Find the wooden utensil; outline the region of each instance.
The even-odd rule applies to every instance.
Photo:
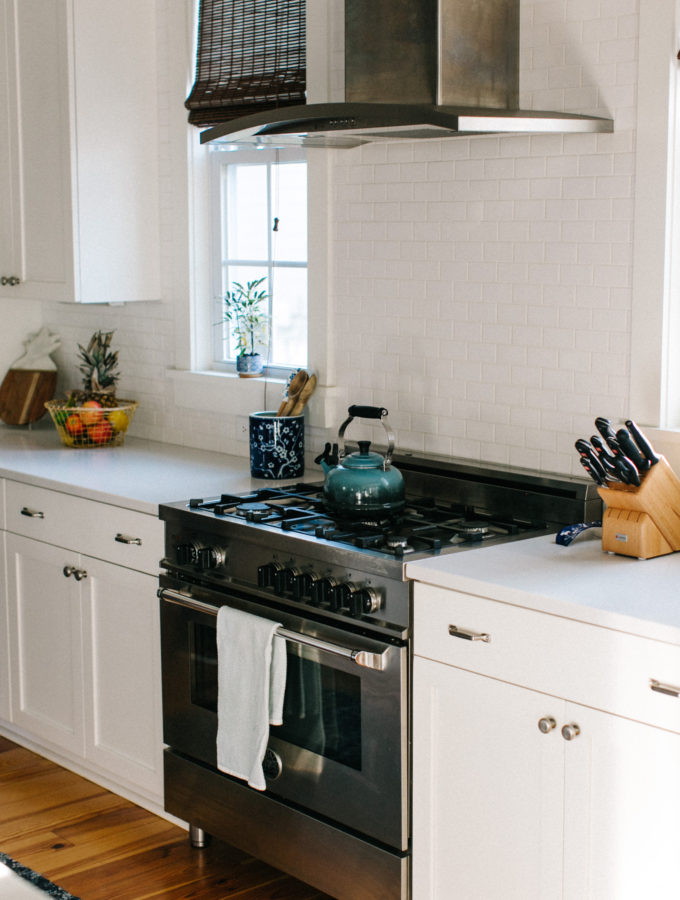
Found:
[[[314,374],[309,377],[298,395],[297,399],[290,415],[300,415],[302,412],[309,398],[314,391],[317,383],[317,378]]]
[[[300,369],[293,377],[289,385],[286,399],[281,404],[276,416],[285,416],[290,415],[296,403],[300,393],[308,381],[309,376],[305,369]]]

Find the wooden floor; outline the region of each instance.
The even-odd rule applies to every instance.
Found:
[[[84,900],[144,900],[148,898],[170,898],[174,900],[222,900],[227,897],[242,900],[330,900],[327,896],[216,840],[206,850],[192,850],[185,831],[0,736],[0,850]]]

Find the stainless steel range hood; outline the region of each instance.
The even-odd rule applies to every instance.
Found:
[[[350,148],[369,142],[505,133],[613,132],[612,119],[584,115],[519,109],[519,0],[363,0],[345,0],[345,102],[291,106],[235,119],[201,133],[201,141],[281,147],[290,146]]]

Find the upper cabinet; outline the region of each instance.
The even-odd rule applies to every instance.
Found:
[[[0,297],[97,303],[155,300],[160,298],[159,225],[159,147],[155,4],[121,0],[0,0],[0,191]]]

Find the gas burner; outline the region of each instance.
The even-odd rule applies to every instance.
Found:
[[[271,509],[266,503],[260,502],[246,502],[236,506],[235,511],[238,516],[244,517],[247,521],[258,522],[267,518],[271,513]]]
[[[391,534],[385,537],[385,544],[389,549],[397,551],[398,550],[405,551],[409,546],[409,539],[407,536],[396,534]]]
[[[479,539],[488,534],[491,529],[487,522],[480,520],[465,520],[456,523],[451,526],[455,531],[472,539]]]

